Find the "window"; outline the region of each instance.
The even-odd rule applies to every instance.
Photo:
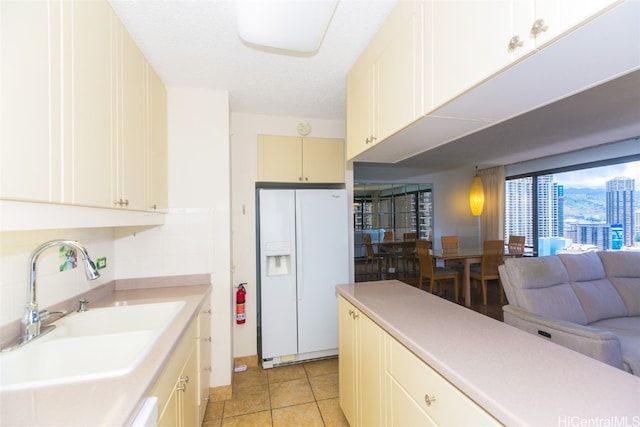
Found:
[[[640,184],[640,161],[633,158],[572,167],[508,178],[505,187],[505,241],[510,234],[526,236],[527,252],[541,256],[570,251],[640,249],[640,205],[636,189],[636,183]]]

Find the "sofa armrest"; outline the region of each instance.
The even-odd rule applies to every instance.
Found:
[[[546,318],[521,309],[511,305],[503,306],[504,322],[525,331],[542,337],[548,340],[598,360],[623,370],[621,346],[618,337],[614,334],[603,329],[595,328],[565,321]]]

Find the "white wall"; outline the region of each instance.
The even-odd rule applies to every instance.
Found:
[[[231,202],[232,228],[232,282],[234,287],[243,282],[247,283],[246,323],[241,325],[233,324],[233,357],[252,356],[257,354],[256,291],[256,229],[255,184],[257,176],[257,134],[297,136],[296,125],[302,121],[310,123],[312,130],[308,137],[344,138],[345,125],[343,121],[339,121],[237,113],[232,113],[231,118],[231,172],[232,194]]]

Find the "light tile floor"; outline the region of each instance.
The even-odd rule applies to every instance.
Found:
[[[264,370],[260,367],[249,368],[244,372],[234,373],[233,382],[233,394],[230,400],[209,403],[202,427],[257,426],[288,427],[292,426],[319,427],[332,427],[349,426],[338,403],[338,358],[322,360]]]

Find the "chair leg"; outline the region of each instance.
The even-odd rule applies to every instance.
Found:
[[[482,286],[483,300],[483,304],[486,305],[487,305],[487,282],[486,280],[482,280]]]
[[[434,293],[434,289],[435,281],[431,277],[429,292],[433,294]]]
[[[454,284],[454,294],[455,302],[458,302],[459,295],[458,284],[458,280],[456,276],[453,280]]]
[[[418,287],[422,290],[423,288],[423,276],[421,275],[419,279]]]

